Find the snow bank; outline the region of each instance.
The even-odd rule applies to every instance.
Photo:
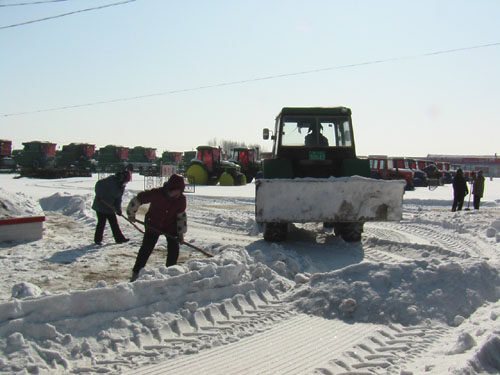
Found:
[[[43,216],[43,212],[39,203],[34,200],[29,196],[21,192],[13,193],[1,188],[0,189],[0,219],[17,218],[35,216]]]
[[[470,261],[466,263],[443,263],[431,264],[424,261],[416,261],[399,264],[378,264],[367,262],[346,267],[338,271],[327,273],[318,273],[312,276],[309,283],[300,287],[295,295],[296,305],[300,310],[328,318],[340,318],[366,322],[396,322],[404,324],[416,324],[427,318],[437,319],[452,325],[457,315],[467,317],[486,301],[496,301],[500,296],[500,278],[497,270],[485,262],[477,261]],[[345,306],[348,299],[354,300],[349,304],[356,307],[346,311]]]
[[[93,194],[79,195],[74,195],[67,193],[60,193],[58,192],[48,197],[42,198],[39,201],[41,206],[44,211],[58,212],[64,215],[74,217],[74,218],[88,222],[95,222],[95,215],[91,207],[93,199]]]
[[[184,266],[164,267],[143,272],[138,281],[109,287],[103,282],[98,282],[98,287],[83,291],[32,298],[36,291],[29,292],[30,285],[18,285],[12,296],[20,298],[0,305],[0,372],[15,372],[28,367],[30,373],[48,373],[94,371],[98,368],[97,364],[130,363],[123,357],[109,362],[109,352],[115,358],[118,344],[130,349],[126,354],[139,350],[148,343],[158,343],[157,337],[174,337],[176,332],[197,324],[196,320],[205,319],[203,311],[225,311],[225,302],[256,293],[277,293],[291,288],[293,282],[283,279],[263,265],[254,261],[244,250],[227,249],[216,258],[189,261]],[[194,349],[188,339],[179,342],[178,351],[188,353]],[[205,342],[205,347],[222,344],[215,341],[212,345]],[[109,372],[105,365],[101,370]]]

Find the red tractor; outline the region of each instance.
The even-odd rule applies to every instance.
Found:
[[[246,182],[250,184],[260,170],[260,163],[258,160],[259,148],[253,148],[239,147],[231,150],[229,161],[233,162],[241,166],[241,171],[246,177]]]
[[[386,156],[369,156],[368,158],[370,162],[371,177],[374,178],[388,180],[406,180],[405,190],[414,190],[413,180],[414,172],[406,166],[404,158],[389,158]]]
[[[16,162],[15,161],[11,156],[12,152],[12,142],[9,140],[1,140],[0,138],[0,170],[11,171],[12,171],[16,170],[17,166]]]

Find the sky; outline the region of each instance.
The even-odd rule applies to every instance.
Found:
[[[395,0],[309,0],[200,1],[137,0],[124,4],[10,28],[1,27],[121,1],[68,0],[35,5],[0,7],[0,139],[12,139],[15,148],[22,148],[22,142],[35,140],[50,141],[60,146],[73,142],[93,143],[100,147],[107,145],[142,146],[175,151],[191,150],[215,138],[262,145],[264,150],[271,150],[271,142],[262,140],[262,128],[273,128],[276,116],[284,106],[344,106],[351,107],[357,155],[424,156],[428,154],[462,154],[491,155],[500,151],[500,2],[496,0],[425,0],[417,1]],[[1,6],[36,0],[0,0]],[[428,55],[428,53],[464,49],[450,53]],[[68,106],[80,107],[45,111]],[[99,102],[110,103],[81,106]]]

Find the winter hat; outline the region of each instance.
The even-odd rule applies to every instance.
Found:
[[[128,183],[130,180],[131,182],[131,172],[127,171],[116,172],[116,177],[123,183]]]
[[[173,174],[169,179],[164,185],[164,187],[168,190],[179,190],[184,191],[185,187],[185,183],[183,177],[177,174]]]

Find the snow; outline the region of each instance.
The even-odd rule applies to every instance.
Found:
[[[9,212],[36,212],[47,215],[44,239],[28,243],[3,243],[0,248],[0,373],[13,374],[119,373],[232,374],[306,374],[366,373],[381,374],[480,374],[500,371],[500,279],[499,274],[500,180],[486,181],[482,209],[450,213],[453,193],[449,184],[432,191],[423,187],[404,194],[403,221],[366,223],[362,243],[347,243],[313,223],[292,225],[287,243],[271,244],[264,242],[254,218],[255,184],[239,187],[196,187],[196,192],[188,195],[188,230],[186,240],[215,254],[211,259],[183,245],[178,266],[165,268],[165,241],[161,239],[137,282],[127,282],[142,238],[134,228],[121,220],[120,225],[130,243],[116,245],[107,228],[103,247],[92,245],[95,216],[91,207],[96,177],[58,180],[14,179],[12,175],[0,175],[0,201],[8,202]],[[135,174],[124,195],[124,205],[145,186],[143,178]]]
[[[0,219],[21,218],[33,216],[43,216],[43,212],[38,202],[22,192],[8,191],[3,188],[0,188]]]
[[[405,182],[398,180],[393,181],[375,180],[357,176],[349,177],[321,179],[264,179],[257,181],[256,204],[256,213],[258,222],[318,222],[370,220],[400,220],[402,215],[402,200]]]

